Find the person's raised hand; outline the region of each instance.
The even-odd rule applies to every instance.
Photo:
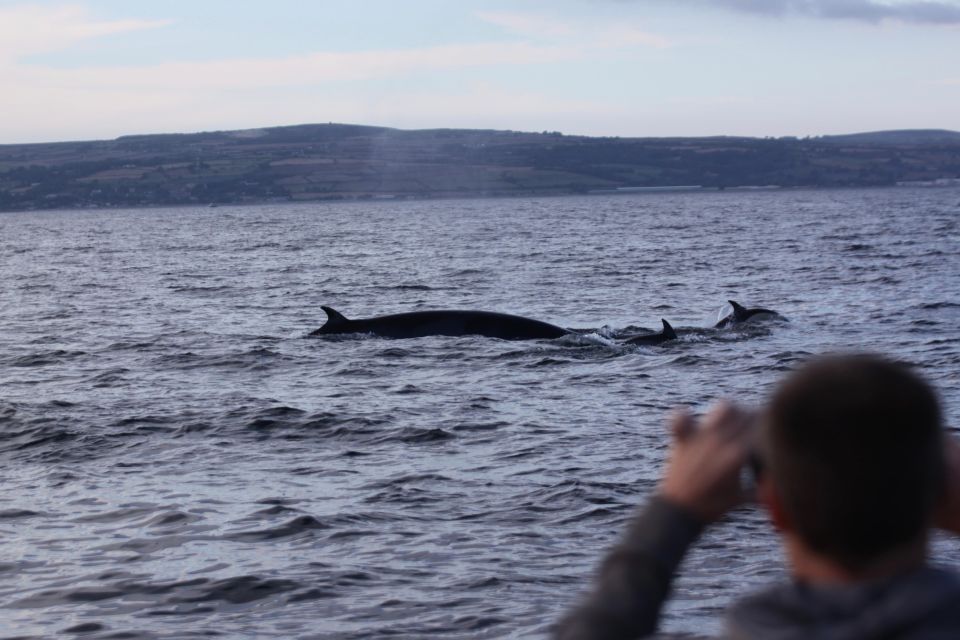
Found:
[[[755,414],[723,401],[716,405],[698,422],[687,410],[677,410],[670,419],[673,443],[668,464],[659,491],[663,498],[687,510],[708,523],[718,520],[728,511],[743,502],[743,489],[741,485],[741,472],[752,449],[756,421]]]

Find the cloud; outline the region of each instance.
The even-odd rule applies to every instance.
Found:
[[[406,119],[427,125],[417,114],[428,113],[437,118],[450,108],[479,118],[513,108],[520,114],[546,109],[557,101],[546,97],[488,90],[463,94],[395,94],[396,80],[476,68],[508,68],[567,62],[588,57],[593,50],[581,43],[519,39],[514,41],[342,52],[322,51],[293,56],[242,58],[132,65],[120,63],[63,67],[30,60],[29,56],[63,49],[79,42],[125,32],[164,26],[168,21],[121,20],[95,21],[84,11],[75,7],[39,8],[23,6],[0,10],[0,95],[4,95],[0,140],[76,138],[78,130],[95,137],[161,129],[185,130],[300,121],[394,121]],[[375,80],[388,80],[389,96],[378,95]],[[575,103],[567,110],[573,112],[587,105]]]
[[[715,6],[740,12],[771,16],[797,15],[816,18],[850,20],[878,23],[884,21],[897,21],[906,23],[925,24],[960,25],[960,5],[955,2],[933,1],[916,1],[882,2],[878,0],[695,0],[698,4]]]
[[[236,59],[129,66],[93,67],[66,69],[36,65],[19,65],[0,70],[0,86],[71,87],[88,90],[101,89],[131,89],[225,90],[296,86],[314,86],[325,83],[390,78],[408,74],[485,66],[539,64],[569,61],[581,57],[583,52],[574,47],[540,46],[524,43],[498,43],[443,46],[403,50],[380,50],[353,52],[323,52],[293,57]]]
[[[0,93],[27,92],[32,88],[120,91],[125,90],[236,90],[290,86],[315,87],[320,84],[397,77],[411,74],[477,67],[532,65],[565,62],[584,57],[588,53],[583,45],[560,42],[537,43],[527,40],[465,44],[399,49],[378,49],[346,52],[318,51],[294,56],[231,58],[138,65],[111,64],[67,68],[28,61],[28,56],[66,49],[78,42],[126,32],[162,27],[173,22],[129,19],[97,20],[90,17],[85,9],[75,6],[38,7],[27,5],[0,8]],[[555,36],[564,33],[563,26],[551,31],[531,17],[526,22],[514,15],[501,14],[490,18],[502,20],[504,25],[520,19],[517,29],[528,32],[545,29]]]
[[[641,46],[662,48],[673,44],[665,36],[646,31],[634,26],[623,24],[598,23],[589,21],[570,22],[559,20],[540,14],[505,12],[476,12],[476,17],[485,22],[498,26],[512,34],[537,40],[575,40],[589,47],[602,49]]]
[[[22,5],[0,9],[0,94],[19,93],[23,98],[49,90],[72,90],[85,95],[98,91],[116,94],[125,91],[149,92],[174,90],[210,92],[295,87],[311,89],[334,84],[472,68],[535,65],[567,62],[584,59],[605,49],[641,46],[661,47],[669,44],[665,39],[630,25],[568,23],[535,14],[507,13],[480,13],[480,18],[521,36],[518,40],[398,49],[365,50],[348,52],[322,51],[287,57],[231,58],[138,65],[114,64],[65,68],[23,60],[29,55],[63,49],[81,41],[125,32],[161,27],[172,22],[124,19],[106,21],[91,19],[85,10],[75,6],[37,7]]]
[[[143,20],[129,19],[104,21],[91,18],[82,7],[67,5],[51,7],[24,5],[0,7],[0,61],[14,59],[36,54],[63,50],[85,40],[121,33],[162,27],[173,23],[166,20]]]
[[[562,38],[573,35],[577,31],[572,24],[536,14],[504,12],[476,12],[476,16],[483,21],[500,27],[510,32],[523,36],[533,37]]]

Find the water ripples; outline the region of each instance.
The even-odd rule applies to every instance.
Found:
[[[656,483],[667,447],[664,413],[680,403],[700,410],[721,396],[759,403],[779,376],[816,352],[847,348],[875,348],[917,364],[940,388],[951,425],[960,419],[960,298],[960,242],[954,192],[905,190],[692,194],[627,197],[349,204],[178,210],[25,213],[0,215],[0,271],[7,286],[0,294],[0,455],[5,492],[0,498],[0,527],[9,553],[0,560],[0,599],[7,632],[24,636],[144,637],[493,638],[539,636],[581,590],[603,551]],[[692,552],[665,618],[670,631],[715,632],[717,613],[732,597],[783,575],[776,541],[760,512],[747,510],[711,532]],[[476,308],[522,314],[583,331],[559,340],[516,343],[467,336],[391,341],[368,336],[306,338],[323,320],[320,304],[346,309],[358,317],[429,308]],[[726,330],[712,329],[718,305],[729,299],[780,309],[792,321]],[[681,340],[659,347],[622,345],[621,340],[657,327],[662,316],[677,328]],[[955,562],[960,550],[947,541],[940,550]]]

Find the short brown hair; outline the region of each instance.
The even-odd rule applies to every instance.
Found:
[[[930,524],[944,484],[945,468],[941,411],[931,386],[905,366],[871,354],[825,356],[811,361],[786,378],[774,394],[765,418],[763,455],[780,499],[796,533],[810,548],[854,569],[924,534]]]

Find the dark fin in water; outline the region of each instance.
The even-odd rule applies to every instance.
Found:
[[[324,325],[307,335],[314,336],[337,333],[346,333],[350,332],[349,326],[350,322],[347,318],[333,308],[325,306],[320,307],[327,315],[327,320]]]
[[[345,316],[344,316],[333,308],[326,306],[321,306],[321,309],[327,314],[328,319],[323,328],[330,330],[334,330],[350,322]]]
[[[742,318],[747,311],[748,310],[734,300],[728,300],[728,303],[732,306],[733,310],[733,316],[738,319]]]
[[[663,329],[661,333],[649,333],[635,336],[626,340],[624,344],[644,345],[649,346],[658,345],[667,341],[677,339],[677,335],[674,329],[665,319],[660,319],[663,325]]]
[[[671,339],[677,339],[677,334],[673,328],[665,319],[661,319],[663,326],[663,337]]]

